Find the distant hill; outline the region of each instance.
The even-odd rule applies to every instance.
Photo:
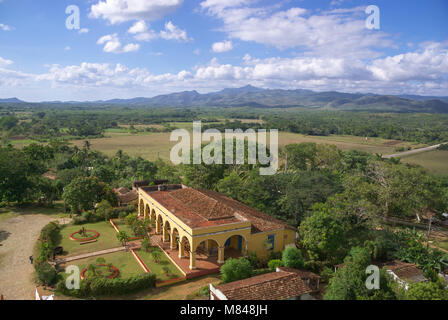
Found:
[[[25,102],[16,98],[9,98],[5,99],[0,99],[0,103],[25,103]]]
[[[414,95],[403,95],[399,96],[356,93],[344,93],[332,91],[324,92],[316,92],[309,90],[298,89],[294,90],[270,89],[259,88],[248,85],[240,88],[229,88],[216,92],[201,94],[196,91],[187,91],[161,95],[150,98],[141,97],[130,99],[117,99],[86,102],[68,102],[62,103],[58,101],[45,103],[58,105],[71,104],[115,106],[125,105],[129,107],[239,107],[264,108],[295,108],[327,110],[366,111],[373,112],[448,113],[448,97],[429,97]],[[5,99],[0,102],[12,102],[11,99]]]
[[[107,104],[124,104],[137,106],[158,107],[233,107],[274,108],[293,108],[335,110],[385,112],[417,112],[440,113],[448,113],[448,97],[433,97],[413,96],[413,99],[390,95],[358,94],[335,92],[317,92],[301,89],[293,90],[271,89],[263,89],[250,86],[239,88],[231,88],[205,94],[201,94],[196,91],[187,91],[157,96],[152,98],[138,98],[127,100],[112,100],[100,102]]]

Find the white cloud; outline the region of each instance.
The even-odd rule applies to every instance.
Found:
[[[77,32],[80,34],[85,34],[89,32],[89,29],[87,28],[82,28]]]
[[[120,40],[119,39],[117,34],[116,33],[114,34],[106,35],[97,40],[97,44],[102,45],[104,44],[103,51],[105,52],[118,54],[119,53],[123,53],[137,51],[139,50],[140,46],[139,44],[128,44],[123,47]]]
[[[221,89],[227,87],[243,86],[249,83],[253,85],[268,88],[296,89],[301,88],[322,91],[334,90],[345,92],[371,92],[387,94],[400,94],[407,93],[427,95],[445,95],[448,90],[448,43],[426,43],[417,50],[398,55],[366,61],[339,57],[313,57],[305,55],[287,58],[276,57],[261,59],[254,58],[247,54],[241,61],[241,65],[229,64],[222,64],[215,58],[205,65],[198,65],[189,70],[181,70],[176,73],[153,74],[145,68],[130,68],[122,64],[92,63],[85,62],[78,65],[61,66],[53,65],[43,74],[28,74],[5,68],[13,62],[0,57],[0,93],[19,95],[23,88],[41,88],[39,92],[47,92],[43,88],[48,88],[48,84],[72,95],[69,99],[77,99],[81,96],[90,95],[90,99],[121,97],[145,96],[194,89],[205,92]],[[114,43],[115,35],[108,35],[98,40],[102,44]],[[131,51],[135,48],[131,45],[120,47],[119,52]]]
[[[5,66],[13,64],[13,61],[11,60],[5,59],[1,57],[0,58],[0,66]]]
[[[217,42],[212,45],[212,48],[213,52],[218,53],[228,52],[229,51],[233,49],[233,43],[230,41],[224,41],[222,42]]]
[[[63,49],[66,51],[70,51],[71,49],[71,47],[69,46],[67,46]]]
[[[377,57],[381,54],[377,52],[378,48],[392,47],[393,43],[384,32],[365,29],[365,18],[362,14],[363,7],[358,7],[346,10],[339,9],[315,14],[305,9],[296,7],[285,10],[277,10],[273,8],[256,8],[247,6],[248,1],[226,1],[208,0],[201,3],[201,7],[207,12],[221,20],[224,24],[221,30],[227,34],[229,38],[233,38],[245,41],[253,42],[281,49],[295,48],[303,50],[313,55],[334,56],[348,56],[368,58]]]
[[[0,29],[4,31],[11,31],[12,29],[10,26],[0,23]]]
[[[150,41],[156,39],[174,40],[177,41],[187,42],[192,40],[188,36],[186,31],[181,29],[175,25],[170,21],[165,24],[165,29],[157,33],[153,30],[148,28],[148,27],[144,21],[137,21],[128,31],[128,33],[134,34],[134,38],[138,41]]]
[[[134,34],[146,32],[148,29],[148,28],[144,20],[140,20],[135,23],[128,29],[128,33]]]
[[[183,0],[109,0],[101,1],[91,6],[91,11],[89,16],[93,18],[102,18],[107,20],[112,24],[135,20],[150,20],[148,21],[156,20],[173,11],[182,5]]]
[[[422,49],[415,52],[411,52],[388,57],[381,59],[374,60],[368,68],[378,80],[387,81],[442,80],[448,75],[448,49],[439,43],[428,43],[423,45]]]
[[[176,26],[170,21],[165,24],[165,29],[161,31],[160,32],[160,36],[162,39],[169,40],[183,41],[187,42],[192,40],[187,36],[187,32],[186,31],[181,29]]]

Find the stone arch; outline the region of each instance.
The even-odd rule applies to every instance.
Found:
[[[163,227],[163,241],[165,242],[169,242],[171,238],[171,227],[170,223],[167,218],[164,222]]]
[[[160,234],[162,233],[162,229],[164,222],[163,223],[163,218],[161,214],[159,214],[158,216],[157,214],[156,223],[156,234]]]
[[[139,204],[139,216],[142,216],[140,217],[144,216],[144,203],[143,199],[140,199]]]
[[[180,235],[176,227],[173,227],[170,236],[170,248],[173,250],[177,249],[179,245],[180,237]]]
[[[150,214],[150,219],[152,223],[155,223],[156,221],[156,213],[154,209],[151,209]]]
[[[206,239],[208,240],[204,240],[197,245],[195,249],[195,252],[199,255],[201,255],[209,257],[218,257],[218,251],[220,246],[218,242],[214,239]]]
[[[184,258],[188,257],[191,253],[191,247],[189,239],[185,236],[181,236],[180,238],[179,245],[179,258]]]
[[[150,209],[148,204],[145,205],[145,210],[144,217],[145,219],[149,218],[149,215]]]
[[[231,257],[236,258],[237,258],[246,254],[247,248],[247,242],[246,238],[242,235],[238,234],[235,234],[227,238],[223,245],[224,249],[224,257],[227,258]]]

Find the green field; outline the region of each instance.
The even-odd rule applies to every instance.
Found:
[[[64,251],[64,255],[75,255],[103,250],[118,247],[121,245],[117,238],[115,230],[109,222],[98,222],[100,223],[86,224],[81,226],[77,225],[69,225],[65,227],[61,230],[61,234],[62,238],[59,245],[63,247]],[[74,241],[70,239],[70,234],[77,231],[83,227],[90,230],[96,230],[100,235],[97,242],[81,245],[78,241]]]
[[[104,138],[89,140],[91,144],[91,148],[105,153],[110,156],[114,155],[119,149],[132,156],[140,156],[145,159],[153,161],[159,158],[168,160],[170,155],[170,151],[177,142],[171,142],[170,137],[171,133],[141,133],[135,134],[111,132]],[[306,142],[325,143],[335,145],[343,150],[348,150],[355,149],[373,153],[389,154],[399,147],[408,147],[417,148],[425,145],[378,138],[370,138],[366,141],[364,137],[348,136],[307,136],[299,134],[284,132],[279,132],[279,145],[283,146],[288,144]],[[83,145],[83,141],[78,140],[72,142],[80,147]]]
[[[428,169],[431,172],[439,174],[443,174],[448,175],[448,151],[433,150],[435,151],[431,151],[404,157],[400,160],[404,163],[416,164]]]
[[[69,263],[76,265],[80,268],[80,272],[91,264],[96,264],[96,260],[101,257],[105,259],[106,264],[111,263],[119,269],[119,274],[118,278],[128,278],[134,276],[139,275],[144,273],[144,271],[130,252],[122,251],[108,254],[101,256],[97,256],[71,262]]]
[[[152,273],[156,274],[158,280],[163,280],[170,280],[169,279],[182,277],[183,275],[178,269],[166,256],[159,248],[155,247],[154,246],[153,250],[160,250],[160,260],[157,264],[154,260],[151,254],[142,250],[138,250],[136,251],[142,260],[151,271]],[[169,275],[166,275],[163,269],[166,266],[169,270]]]

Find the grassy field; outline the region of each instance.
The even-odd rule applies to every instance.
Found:
[[[20,215],[24,215],[41,214],[54,216],[54,218],[68,218],[69,214],[65,213],[63,203],[60,201],[55,203],[54,208],[49,208],[33,206],[25,207],[22,208],[18,207],[8,207],[0,208],[0,223],[8,219],[16,217]]]
[[[433,150],[435,151],[431,151],[404,157],[401,160],[402,162],[407,163],[420,165],[426,168],[431,172],[435,173],[448,175],[448,151]]]
[[[62,238],[59,245],[63,247],[64,251],[64,255],[75,255],[108,249],[118,247],[121,245],[117,238],[116,232],[109,222],[98,222],[100,223],[86,224],[81,226],[77,225],[69,225],[65,227],[61,230],[61,234]],[[70,239],[70,234],[77,231],[83,227],[90,230],[96,230],[100,235],[97,242],[82,245],[78,242]]]
[[[170,142],[170,133],[142,133],[136,134],[109,132],[105,138],[89,140],[93,149],[103,152],[109,156],[113,155],[120,149],[132,156],[139,156],[151,161],[155,160],[160,157],[165,160],[169,160],[170,150],[177,142]],[[282,146],[293,143],[309,142],[324,143],[335,145],[343,150],[357,149],[373,153],[379,153],[384,154],[393,153],[396,148],[401,147],[408,147],[417,148],[423,146],[418,144],[375,138],[369,138],[366,142],[366,138],[351,136],[330,136],[326,137],[310,136],[285,132],[279,132],[279,145]],[[81,147],[84,142],[79,140],[72,142]]]
[[[151,253],[145,252],[144,250],[140,250],[136,251],[140,257],[147,266],[151,271],[152,273],[156,274],[158,280],[166,280],[174,278],[182,277],[183,275],[178,269],[166,256],[159,248],[154,247],[153,250],[160,250],[160,260],[157,264],[154,260]],[[169,270],[169,276],[165,274],[164,269],[166,266]]]
[[[128,252],[121,251],[119,252],[111,253],[106,255],[100,256],[91,257],[86,259],[78,260],[69,263],[78,266],[81,271],[89,265],[92,264],[96,264],[96,260],[101,257],[105,259],[106,264],[111,263],[119,269],[119,278],[128,278],[132,276],[140,275],[144,272],[141,266],[137,262],[132,253]]]

